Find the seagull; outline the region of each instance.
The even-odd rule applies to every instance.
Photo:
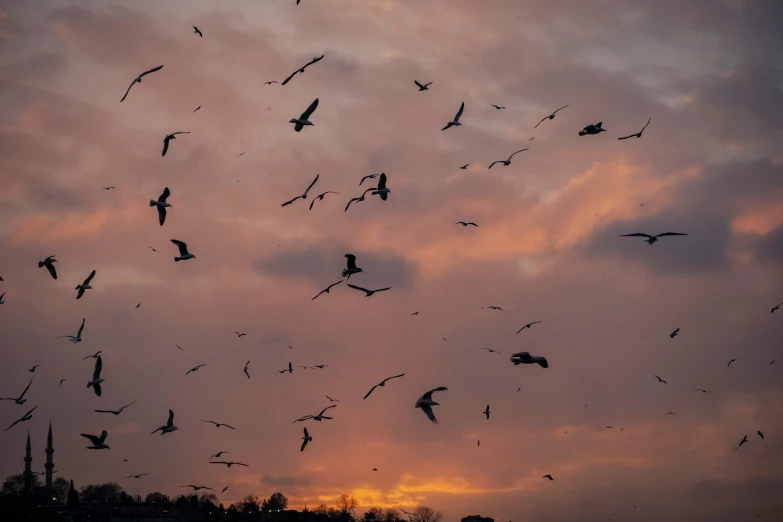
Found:
[[[174,412],[171,410],[169,410],[169,416],[166,425],[160,427],[154,431],[149,435],[151,435],[161,430],[161,435],[175,431],[179,428],[173,424]]]
[[[193,26],[194,32],[194,34],[198,34],[199,36],[203,38],[203,34],[201,32],[196,26]]]
[[[7,431],[20,422],[29,421],[32,417],[32,412],[36,410],[38,406],[39,405],[37,405],[22,416],[22,417],[15,421],[7,428],[3,431]]]
[[[55,338],[68,338],[70,342],[75,343],[81,342],[82,341],[81,336],[85,323],[85,319],[84,317],[81,325],[76,335],[77,336],[64,335],[66,336],[59,336]]]
[[[274,83],[279,83],[276,81],[268,81],[263,84],[265,85],[270,85]]]
[[[333,399],[327,395],[326,394],[326,398],[330,400],[330,402],[341,402],[337,399]]]
[[[501,307],[495,306],[489,306],[486,308],[490,309],[504,311]]]
[[[731,359],[727,365],[728,368],[732,363],[736,361],[736,359]]]
[[[593,125],[592,124],[587,126],[581,131],[579,131],[579,136],[600,134],[599,133],[606,130],[602,128],[602,122],[598,122],[597,124]]]
[[[464,227],[471,225],[475,227],[479,227],[478,226],[475,222],[469,222],[459,221],[454,224],[460,224]]]
[[[343,257],[347,258],[347,268],[342,271],[341,277],[347,277],[348,281],[351,275],[357,273],[364,271],[356,266],[356,256],[352,254],[347,254]]]
[[[540,120],[534,127],[534,129],[538,127],[541,123],[548,119],[550,120],[555,118],[556,113],[565,108],[569,106],[567,105],[556,110],[548,116],[545,117]],[[600,127],[600,123],[599,122],[598,127]]]
[[[307,415],[300,418],[292,422],[305,421],[311,419],[320,422],[324,419],[332,419],[332,417],[324,416],[324,412],[331,408],[338,406],[336,405],[330,405],[322,410],[319,414],[315,415]]]
[[[708,390],[697,388],[695,388],[694,391],[699,391],[703,393],[715,393],[713,392]]]
[[[781,306],[783,306],[783,303],[781,303],[773,307],[770,311],[770,313],[774,313],[776,310],[780,309]],[[40,262],[39,265],[40,267]]]
[[[158,250],[150,246],[147,248],[149,248],[154,252],[158,252]]]
[[[492,104],[490,105],[498,110],[505,109],[507,108],[503,106],[494,105],[496,104]]]
[[[211,423],[215,425],[218,428],[222,426],[224,426],[230,429],[235,430],[236,428],[227,424],[215,422],[216,421],[206,420],[202,420],[202,422]]]
[[[764,438],[764,436],[763,432],[759,431],[757,431],[757,433],[763,441]]]
[[[392,379],[399,378],[405,375],[404,373],[398,375],[387,378],[383,380],[379,383],[373,386],[367,393],[363,398],[363,400],[369,397],[372,392],[378,387],[381,386],[381,387],[385,386],[386,382]]]
[[[667,412],[665,415],[665,417],[669,415],[677,416],[675,412]]]
[[[117,187],[111,186],[107,187],[103,187],[102,190],[104,190],[108,191],[113,189],[117,189],[115,188]]]
[[[444,128],[443,127],[442,131],[450,128],[453,126],[460,126],[462,125],[459,121],[464,109],[464,103],[463,101],[459,110],[456,114],[453,120],[453,121],[448,122]]]
[[[359,185],[361,186],[364,180],[365,181],[367,179],[375,179],[379,174],[375,173],[377,174],[370,174],[362,177],[362,178]]]
[[[241,333],[237,331],[235,331],[235,334],[237,334],[238,338],[242,338],[240,337],[245,336],[248,334],[244,333]]]
[[[121,98],[120,102],[124,101],[132,87],[135,83],[141,83],[143,77],[148,74],[155,72],[163,68],[163,65],[157,67],[147,71],[141,74],[131,83],[122,99]]]
[[[418,315],[421,313],[418,311],[415,312],[411,313],[411,316]]]
[[[248,465],[243,463],[228,461],[230,462],[218,461],[212,461],[208,463],[215,464],[225,464],[229,468],[233,465],[243,466],[248,467]]]
[[[76,286],[75,289],[78,290],[77,297],[76,299],[80,299],[84,293],[88,289],[92,289],[90,282],[96,274],[96,270],[93,270],[90,275],[86,278],[82,284]]]
[[[288,77],[283,81],[281,85],[285,85],[298,73],[304,73],[306,68],[311,65],[316,63],[324,58],[324,54],[319,57],[315,57],[309,62],[294,72]]]
[[[745,435],[741,441],[738,446],[738,448],[742,446],[744,443],[748,442],[747,435]]]
[[[289,374],[293,372],[293,370],[292,363],[290,362],[288,363],[288,367],[287,369],[279,370],[278,373],[283,373],[288,372]]]
[[[312,439],[305,426],[304,431],[303,442],[301,447],[300,452],[304,450],[308,443],[314,439]]]
[[[7,292],[2,292],[4,293],[0,294],[0,304],[4,304],[3,297],[6,293]]]
[[[418,86],[419,90],[420,91],[424,91],[429,90],[428,86],[432,84],[434,82],[425,83],[427,84],[422,84],[416,80],[414,80],[414,83]]]
[[[146,476],[150,474],[142,473],[142,474],[134,475],[132,475],[125,478],[127,479],[134,478],[138,479],[142,477],[142,476]]]
[[[180,255],[174,258],[175,262],[191,259],[195,259],[197,257],[193,254],[188,252],[187,245],[183,242],[175,239],[171,239],[171,242],[177,246],[179,250]]]
[[[87,449],[93,449],[97,450],[104,449],[111,449],[109,445],[105,444],[106,439],[108,434],[106,430],[103,430],[100,436],[98,436],[87,434],[80,434],[81,436],[86,438],[90,440],[93,446],[88,446]]]
[[[480,447],[480,440],[477,440],[477,446]]]
[[[140,301],[135,307],[135,309],[139,308],[140,306]]]
[[[486,350],[490,353],[496,353],[500,354],[502,353],[498,351],[490,348],[481,348],[482,350]]]
[[[655,374],[656,379],[660,382],[665,383],[663,384],[668,384],[667,381],[663,380],[663,379],[656,375]]]
[[[61,379],[60,381],[60,385],[61,385],[68,379]]]
[[[432,406],[440,405],[432,399],[432,393],[439,391],[446,391],[447,387],[438,387],[427,392],[417,399],[415,404],[415,408],[420,408],[433,423],[438,424],[438,422],[432,410]]]
[[[186,372],[185,376],[192,372],[198,371],[199,368],[205,366],[205,364],[200,364],[192,368]]]
[[[213,488],[203,486],[189,485],[186,485],[178,487],[188,487],[193,488],[194,491],[197,491],[201,489],[213,490]]]
[[[374,293],[388,290],[392,287],[387,287],[379,289],[374,290],[370,290],[357,286],[351,284],[347,284],[348,287],[365,292],[365,297],[369,297],[373,295]]]
[[[553,477],[549,474],[545,475],[541,478],[546,478],[550,480],[551,481],[553,481]]]
[[[225,493],[225,490],[226,492],[229,488],[228,485],[226,488],[225,486],[221,492],[221,494]]]
[[[623,137],[618,138],[618,140],[624,140],[632,137],[639,138],[643,135],[642,134],[649,124],[651,120],[649,117],[648,121],[642,129],[637,133],[633,134]]]
[[[326,191],[326,192],[320,194],[314,197],[314,198],[311,202],[308,210],[312,210],[314,203],[318,200],[323,200],[323,199],[325,195],[330,193],[339,194],[339,192],[330,191]]]
[[[390,189],[386,188],[386,184],[387,178],[385,173],[381,173],[377,187],[372,193],[372,195],[379,195],[382,200],[386,201],[389,193],[390,193]]]
[[[360,197],[352,198],[346,206],[343,212],[347,211],[351,204],[351,203],[364,201],[367,193],[368,192],[376,190],[376,187],[366,189],[363,194]]]
[[[227,454],[230,452],[226,451],[219,451],[219,452],[211,456],[209,459],[210,460],[214,458],[218,458],[223,454]]]
[[[299,118],[292,118],[289,123],[295,123],[294,130],[299,133],[305,126],[314,126],[314,124],[308,120],[309,118],[316,109],[318,105],[319,100],[317,97],[300,116]]]
[[[548,362],[545,357],[539,356],[532,356],[527,352],[520,352],[511,356],[511,361],[514,365],[523,364],[539,364],[543,368],[548,368]]]
[[[488,170],[492,168],[496,163],[501,163],[505,166],[511,165],[510,164],[512,159],[515,154],[528,150],[530,149],[526,148],[522,149],[515,152],[510,156],[509,156],[507,160],[499,160],[495,161],[489,165]]]
[[[250,361],[247,361],[244,367],[243,371],[246,375],[249,380],[250,378],[248,371],[248,368]]]
[[[128,407],[136,403],[135,402],[134,400],[133,402],[122,407],[118,410],[94,410],[95,412],[102,413],[110,413],[115,415],[116,416],[122,413],[123,410]]]
[[[53,263],[57,262],[54,255],[48,257],[43,261],[38,261],[38,268],[45,266],[48,271],[53,279],[57,280],[57,275],[56,270]]]
[[[31,384],[33,380],[33,378],[31,378],[31,379],[27,386],[18,398],[0,398],[0,400],[13,400],[16,404],[21,405],[23,405],[26,401],[27,400],[23,398],[29,389]]]
[[[466,164],[462,166],[459,168],[463,170],[468,169],[466,168],[470,165],[468,164]]]
[[[172,206],[165,201],[170,195],[170,191],[168,187],[165,187],[163,193],[159,196],[158,200],[150,200],[149,205],[151,207],[157,206],[157,209],[159,218],[159,222],[161,226],[163,225],[166,217],[166,208]]]
[[[175,132],[166,136],[164,139],[164,144],[162,154],[162,156],[165,156],[169,146],[169,141],[176,138],[175,136],[179,134],[186,134],[190,133],[189,131],[185,132],[186,131],[178,131],[180,132]]]
[[[92,387],[96,395],[100,397],[102,392],[101,385],[105,380],[101,378],[102,362],[102,358],[98,355],[95,365],[92,380],[87,382],[87,388]]]
[[[323,369],[324,367],[328,367],[330,365],[324,364],[320,364],[312,367],[312,368]]]
[[[535,321],[522,326],[517,332],[517,334],[521,332],[523,330],[527,328],[529,329],[530,328],[535,324],[542,323],[542,321]]]
[[[40,365],[37,364],[35,365],[29,369],[27,371],[31,373],[35,372],[36,368],[40,366]]]
[[[482,413],[485,415],[487,420],[489,420],[490,416],[490,407],[488,404],[484,412]]]
[[[619,237],[644,237],[646,242],[651,245],[657,242],[660,237],[671,236],[682,236],[689,235],[685,233],[669,232],[659,234],[655,235],[651,235],[644,233],[636,233],[620,235]]]
[[[295,201],[299,199],[306,199],[309,191],[315,184],[319,178],[320,174],[317,174],[316,178],[311,183],[303,194],[292,199],[286,202],[281,205],[283,207],[289,205]]]
[[[86,360],[88,358],[92,358],[97,359],[98,357],[102,352],[103,351],[97,351],[95,354],[89,355],[82,359],[82,361]]]
[[[328,287],[320,292],[314,297],[310,300],[314,300],[322,294],[325,293],[329,293],[331,288],[343,282],[343,280],[342,279],[337,282],[328,286]]]
[[[669,334],[672,339],[678,335],[680,328],[678,328]]]
[[[194,111],[194,113],[198,111],[198,109],[199,111],[201,107],[200,105],[195,109],[194,109],[193,113]]]

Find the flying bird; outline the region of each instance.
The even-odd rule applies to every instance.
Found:
[[[543,368],[548,368],[548,362],[545,357],[541,356],[533,356],[526,352],[521,352],[512,355],[510,359],[514,365],[525,364],[537,364]]]
[[[102,413],[110,413],[115,415],[116,416],[121,414],[123,410],[132,405],[136,403],[135,402],[134,400],[133,402],[122,407],[118,410],[94,410],[95,412]]]
[[[162,152],[162,156],[165,156],[168,149],[170,140],[176,140],[176,135],[181,134],[188,134],[191,132],[187,131],[178,131],[180,132],[175,132],[166,136],[164,139],[164,144]]]
[[[101,384],[105,381],[101,377],[102,363],[102,359],[99,355],[96,360],[93,374],[92,379],[87,384],[87,388],[92,387],[94,391],[95,395],[100,397],[102,393]]]
[[[490,406],[488,405],[487,404],[486,408],[483,413],[486,417],[487,420],[489,420],[490,416]]]
[[[147,248],[149,248],[154,252],[158,252],[158,250],[150,246]]]
[[[138,479],[142,477],[142,476],[146,476],[150,474],[142,473],[142,474],[127,476],[126,479],[134,478]]]
[[[498,110],[505,109],[507,108],[503,106],[494,105],[496,104],[492,104],[490,105]]]
[[[643,135],[642,134],[649,124],[651,120],[649,117],[648,121],[642,129],[637,133],[622,137],[618,138],[618,140],[624,140],[632,137],[639,138]]]
[[[315,184],[318,181],[320,174],[317,174],[315,178],[308,187],[303,194],[292,199],[286,202],[281,205],[283,207],[289,205],[295,201],[299,199],[307,199],[307,195],[309,191]]]
[[[108,434],[106,430],[103,430],[100,436],[98,436],[87,434],[80,434],[81,436],[86,438],[90,440],[93,446],[88,446],[87,449],[93,449],[97,450],[104,449],[111,449],[109,445],[105,444],[106,439]]]
[[[369,297],[373,295],[374,293],[388,290],[392,287],[387,287],[379,289],[373,290],[369,290],[362,287],[356,286],[351,284],[347,284],[348,287],[365,292],[365,297]]]
[[[169,410],[169,416],[166,425],[161,426],[150,434],[151,435],[159,431],[161,432],[161,435],[175,431],[179,428],[173,424],[174,417],[174,412],[171,410]]]
[[[550,480],[551,481],[553,481],[553,477],[549,474],[545,475],[541,478],[546,478]]]
[[[757,433],[763,441],[764,438],[764,436],[763,432],[759,431],[757,431]]]
[[[663,384],[668,384],[667,381],[663,380],[663,379],[656,375],[655,374],[656,379],[660,382],[665,383]]]
[[[323,200],[323,199],[325,195],[330,193],[339,194],[339,192],[330,191],[326,191],[314,197],[310,204],[309,209],[310,210],[312,210],[314,203],[319,200]]]
[[[694,391],[699,391],[703,393],[715,393],[713,392],[708,390],[697,388],[695,388]]]
[[[187,371],[185,375],[186,377],[189,373],[193,372],[198,371],[199,368],[205,366],[205,364],[200,364],[196,366]]]
[[[554,112],[547,116],[541,119],[534,127],[534,129],[538,127],[541,123],[548,119],[550,120],[554,119],[555,115],[561,110],[569,106],[567,105],[566,105],[554,111]],[[600,123],[596,126],[600,127]]]
[[[466,164],[462,166],[459,168],[463,170],[468,169],[466,168],[470,165],[468,164]]]
[[[326,397],[331,402],[341,402],[337,399],[334,399],[330,397],[327,394]]]
[[[0,294],[0,304],[4,304],[3,298],[6,293],[7,292],[2,292],[4,293]]]
[[[378,387],[380,386],[381,387],[385,386],[386,382],[392,379],[399,378],[405,375],[404,373],[398,375],[387,378],[383,380],[379,383],[373,386],[367,393],[363,398],[363,400],[369,397],[372,392]]]
[[[199,111],[201,107],[200,105],[195,109],[194,109],[193,113],[194,111],[194,113],[198,111],[198,109]]]
[[[283,373],[288,372],[290,375],[293,371],[292,363],[290,361],[288,364],[288,368],[283,370],[279,370],[278,373]]]
[[[744,444],[748,442],[747,436],[746,434],[740,442],[738,446],[738,448],[740,447]]]
[[[490,348],[481,348],[482,350],[486,350],[490,353],[496,353],[500,354],[502,353],[498,351]]]
[[[665,415],[666,418],[669,415],[677,416],[675,412],[667,412]]]
[[[230,429],[235,430],[236,428],[224,423],[219,423],[214,421],[208,420],[202,420],[202,422],[211,423],[215,425],[218,428],[222,426],[224,426]]]
[[[161,226],[163,225],[166,217],[166,208],[172,206],[165,201],[170,195],[170,191],[168,187],[165,187],[163,193],[159,196],[158,200],[150,200],[149,204],[150,208],[156,206],[157,208],[159,218],[159,222]]]
[[[28,369],[27,371],[31,373],[35,372],[36,368],[40,366],[41,365],[37,364]]]
[[[20,397],[14,398],[0,398],[0,400],[11,400],[15,402],[15,403],[19,405],[23,405],[26,401],[24,397],[29,389],[33,381],[33,377],[31,379],[27,386],[19,396]]]
[[[230,461],[227,462],[223,461],[211,461],[208,463],[215,464],[222,464],[227,465],[228,469],[229,468],[233,465],[243,466],[248,467],[248,465],[242,463]]]
[[[244,367],[243,371],[246,375],[249,380],[250,378],[248,371],[248,368],[250,361],[247,361]]]
[[[364,271],[356,266],[356,256],[352,254],[347,254],[344,256],[347,260],[347,268],[342,271],[341,276],[345,277],[349,280],[351,275],[357,273]]]
[[[447,387],[438,387],[427,392],[417,399],[415,404],[415,408],[420,408],[433,423],[438,424],[438,422],[431,407],[440,405],[432,399],[432,393],[439,391],[446,391]]]
[[[210,460],[214,458],[218,458],[223,454],[227,454],[230,452],[226,451],[219,451],[219,452],[211,456],[209,459]]]
[[[535,324],[542,323],[542,321],[535,321],[522,326],[517,332],[517,334],[521,332],[523,330],[527,328],[529,329],[530,328]]]
[[[591,125],[586,126],[582,131],[579,131],[579,136],[599,134],[601,132],[606,131],[602,126],[602,122],[598,122],[597,124]]]
[[[494,310],[504,311],[501,307],[495,306],[489,306],[486,308]]]
[[[320,100],[317,97],[300,116],[299,118],[292,118],[289,123],[295,123],[294,130],[299,133],[305,126],[314,126],[314,124],[308,120],[309,118],[316,109]]]
[[[732,359],[728,362],[727,367],[729,367],[734,361],[735,363],[736,359]]]
[[[15,421],[7,428],[3,431],[7,431],[9,430],[13,427],[20,422],[24,422],[29,420],[32,418],[32,414],[35,409],[37,409],[38,405],[37,405],[32,409],[30,410],[26,413],[20,418]]]
[[[201,32],[196,26],[193,26],[194,32],[194,34],[198,34],[199,36],[203,38],[203,34]]]
[[[466,227],[470,225],[475,227],[479,227],[478,226],[475,222],[469,222],[459,221],[454,224],[459,224],[463,226],[464,227]]]
[[[776,310],[780,309],[781,306],[783,306],[783,303],[781,303],[773,307],[770,311],[770,313],[774,313]],[[39,265],[40,267],[40,262]],[[56,279],[56,276],[55,277]]]
[[[241,336],[245,336],[248,334],[244,333],[241,333],[237,331],[235,331],[235,333],[238,337],[239,338],[243,337]]]
[[[221,494],[225,493],[225,490],[226,492],[229,488],[228,485],[226,488],[225,486],[221,492]]]
[[[104,190],[108,191],[117,188],[113,186],[108,186],[110,187],[103,187],[102,190]]]
[[[644,241],[651,245],[657,242],[660,237],[671,236],[684,236],[689,234],[684,233],[670,232],[667,232],[655,235],[651,235],[644,233],[636,233],[620,235],[619,237],[642,237],[646,238]]]
[[[203,486],[189,485],[185,485],[183,486],[178,486],[181,487],[188,487],[193,488],[193,491],[197,491],[203,489],[209,490],[213,490],[213,488]]]
[[[68,335],[55,337],[58,338],[68,338],[70,342],[75,343],[81,342],[82,341],[81,336],[85,323],[85,318],[83,318],[83,320],[79,329],[78,330],[77,334],[74,336]]]
[[[304,451],[304,450],[308,443],[314,439],[312,439],[305,426],[304,431],[303,442],[301,446],[300,452]]]
[[[463,101],[460,108],[454,117],[453,121],[448,122],[444,128],[442,128],[442,131],[450,128],[453,126],[460,126],[462,125],[459,121],[464,109],[464,103]]]
[[[499,160],[495,161],[489,165],[488,170],[492,168],[495,164],[500,163],[501,163],[505,166],[511,165],[510,164],[513,157],[513,156],[521,152],[529,150],[530,149],[526,148],[524,149],[518,150],[508,157],[508,159],[504,160]]]
[[[429,90],[428,86],[432,84],[434,82],[425,83],[427,84],[422,84],[416,80],[414,80],[414,83],[418,86],[419,90],[420,91],[424,91]]]
[[[76,286],[75,289],[78,290],[77,297],[76,299],[80,299],[84,293],[88,289],[93,289],[90,285],[91,280],[92,280],[96,273],[94,269],[90,275],[86,278],[82,284]]]
[[[54,255],[48,257],[43,261],[38,261],[38,267],[45,267],[53,279],[57,280],[57,275],[56,270],[53,263],[57,262]]]
[[[337,282],[328,286],[328,287],[320,292],[314,297],[310,300],[314,300],[318,297],[324,293],[329,293],[331,288],[343,282],[343,280],[342,279]]]
[[[387,177],[386,177],[385,173],[381,173],[378,183],[377,187],[372,193],[372,195],[379,195],[382,200],[387,200],[388,195],[391,191],[386,186]]]
[[[376,174],[371,174],[363,176],[361,180],[359,185],[361,186],[364,180],[365,181],[367,179],[374,179],[380,174],[374,173]]]
[[[141,83],[143,77],[149,74],[157,71],[163,68],[163,65],[157,67],[142,73],[131,83],[122,99],[121,98],[120,102],[124,101],[132,87],[136,83]]]
[[[140,306],[140,301],[135,307],[135,309],[139,308]]]
[[[681,328],[676,328],[674,331],[669,334],[672,339],[677,336],[678,336],[680,329]]]
[[[61,385],[68,379],[61,379],[60,381],[60,385]]]
[[[195,259],[197,257],[193,254],[188,252],[187,246],[184,242],[174,239],[169,240],[178,247],[180,255],[174,258],[175,262],[191,259]]]
[[[99,350],[94,354],[89,355],[83,358],[82,361],[87,360],[85,359],[92,358],[97,359],[98,357],[98,356],[103,352]]]
[[[338,406],[336,405],[330,405],[322,410],[319,414],[315,415],[307,415],[300,418],[294,421],[294,423],[311,419],[320,422],[324,419],[332,419],[332,417],[324,416],[324,412],[331,408]]]
[[[411,313],[412,316],[417,315],[418,315],[421,313],[418,311]]]
[[[285,85],[298,73],[304,73],[306,68],[311,65],[316,63],[324,58],[324,54],[319,57],[315,57],[309,62],[300,68],[295,71],[280,84]]]
[[[265,85],[270,85],[274,83],[279,83],[276,81],[268,81],[263,84]]]
[[[363,194],[359,197],[352,198],[345,207],[344,212],[347,211],[351,204],[355,202],[360,202],[365,201],[365,197],[367,193],[368,192],[376,190],[376,187],[366,189]]]

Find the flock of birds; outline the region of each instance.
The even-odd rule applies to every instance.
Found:
[[[345,282],[347,287],[364,293],[366,298],[387,290],[391,287],[371,289],[348,283],[352,275],[363,273],[363,269],[357,266],[355,254],[345,254],[346,266],[341,273],[341,279],[331,284],[314,296],[313,300],[330,293],[331,289]],[[353,204],[364,201],[368,193],[386,202],[391,191],[387,186],[388,179],[385,173],[365,175],[360,179],[359,187],[367,180],[377,180],[376,186],[368,188],[359,196],[350,199],[345,207],[344,212]],[[447,387],[439,386],[423,393],[415,402],[414,407],[421,410],[432,423],[439,424],[432,408],[439,405],[433,398],[433,393],[447,391]],[[93,374],[86,384],[100,398],[104,381],[101,375],[103,365],[100,351],[81,359],[95,358]],[[160,196],[149,201],[149,206],[156,208],[159,225],[164,226],[168,210],[173,206],[167,201],[172,193],[166,186]],[[319,104],[318,97],[299,116],[290,120],[296,133],[314,124],[311,120]],[[527,352],[519,352],[510,356],[510,361],[515,365],[527,365],[536,364],[545,369],[550,367],[546,357],[533,355]],[[620,237],[639,237],[652,246],[663,237],[688,235],[680,232],[666,232],[654,235],[639,232],[620,235]],[[111,449],[107,443],[108,433],[104,429],[100,435],[80,434],[91,442],[87,449],[97,450]],[[175,262],[197,259],[195,255],[189,251],[186,243],[176,239],[170,240],[177,247],[179,255],[174,257]],[[150,433],[165,435],[179,430],[174,423],[175,413],[169,409],[167,422]],[[331,404],[315,415],[305,415],[292,422],[296,423],[311,420],[319,422],[333,418],[324,414],[338,404]],[[297,74],[303,74],[307,68],[325,59],[323,54],[298,68],[281,82],[281,86],[287,85]],[[39,268],[45,268],[53,279],[58,279],[55,265],[58,261],[53,254],[38,263]],[[97,273],[94,269],[83,282],[74,288],[77,292],[76,299],[81,299],[87,290],[93,289],[91,283]],[[133,80],[120,101],[126,101],[133,86],[149,75],[163,69],[161,65],[141,73]],[[461,120],[466,105],[463,101],[454,117],[444,125],[442,131],[462,126]],[[578,134],[582,136],[598,135],[605,131],[602,121],[584,127]],[[281,204],[284,208],[301,199],[306,200],[310,191],[319,180],[320,174],[316,176],[303,193]],[[162,156],[166,156],[172,140],[176,140],[178,135],[188,135],[191,131],[178,131],[166,135],[163,141]],[[381,380],[368,391],[362,400],[366,400],[378,387],[385,387],[389,381],[405,377],[405,372]],[[241,462],[212,460],[228,452],[222,451],[210,456],[209,463],[228,466],[249,466]],[[84,317],[75,335],[58,336],[76,344],[81,342],[86,320]],[[25,396],[33,383],[33,378],[18,397],[5,397],[0,400],[9,400],[18,405],[26,404]],[[514,152],[507,158],[489,163],[488,170],[497,164],[509,166],[514,156],[528,150],[524,148]],[[21,422],[29,421],[38,404],[5,429],[6,432]],[[96,413],[106,413],[118,416],[127,408],[133,405],[135,401],[116,410],[95,409]],[[334,191],[324,191],[313,198],[309,206],[311,211],[316,201],[322,201],[327,194],[340,194]],[[300,452],[314,439],[304,427]],[[569,106],[565,105],[544,117],[535,125],[534,129]],[[616,139],[642,138],[643,133],[650,123],[651,117],[639,132]],[[433,82],[422,83],[414,79],[415,84],[421,92],[428,91]],[[179,487],[190,488],[194,491],[214,489],[206,486],[189,484]],[[215,426],[235,430],[234,426],[210,420],[202,420]],[[517,334],[541,322],[534,321],[520,327]],[[457,221],[458,225],[480,227],[477,223],[470,221]],[[312,366],[297,366],[303,368],[323,369],[329,365],[321,364]],[[293,373],[294,368],[289,361],[288,367],[277,373]],[[186,376],[206,365],[200,364],[185,372]],[[491,412],[488,404],[482,413],[489,421]],[[246,361],[243,372],[250,380],[248,369],[250,361]],[[737,449],[748,442],[747,435],[742,438]],[[149,474],[143,473],[126,477],[138,479]],[[783,302],[771,308],[770,314],[779,310]],[[680,333],[678,328],[668,335],[673,339]],[[199,28],[194,26],[194,33],[203,38],[203,34]],[[504,311],[500,306],[488,306],[491,310]],[[667,384],[667,380],[655,375],[659,383]],[[700,387],[693,389],[703,393],[713,393]],[[491,353],[502,353],[490,348],[481,348]],[[341,402],[326,395],[330,403]],[[501,110],[506,107],[493,104],[494,109]],[[3,292],[0,296],[0,304],[5,304]],[[236,331],[236,335],[240,338],[247,334]],[[554,480],[551,474],[546,474],[543,478]],[[764,432],[758,431],[758,436],[764,440]],[[277,84],[277,81],[267,81],[265,85]],[[32,373],[39,365],[27,370]],[[103,190],[110,190],[116,187],[103,187]],[[402,510],[408,517],[412,514]],[[464,170],[469,164],[459,167]],[[67,380],[61,378],[60,385]],[[669,411],[666,416],[676,414]],[[154,252],[158,252],[155,248],[149,247]]]

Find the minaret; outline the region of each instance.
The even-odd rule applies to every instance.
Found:
[[[25,465],[25,470],[23,475],[24,483],[24,489],[25,493],[30,493],[32,486],[32,481],[33,477],[31,467],[32,458],[31,453],[31,448],[30,435],[28,430],[28,434],[26,446],[26,454],[24,459]]]
[[[52,489],[52,472],[54,465],[52,459],[53,451],[53,443],[51,421],[50,422],[49,429],[47,439],[46,458],[45,471],[46,469],[45,480],[45,485],[48,491]]]

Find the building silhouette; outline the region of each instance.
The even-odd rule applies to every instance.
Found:
[[[470,515],[472,516],[468,516],[461,519],[461,522],[494,522],[494,519],[489,517],[482,517],[479,515],[474,515],[476,516]]]
[[[53,460],[53,438],[51,422],[50,421],[47,439],[45,471],[45,487],[47,492],[52,491],[53,476],[52,478],[54,465]],[[34,472],[32,470],[32,453],[30,435],[29,430],[26,445],[26,449],[24,461],[25,467],[23,475],[24,485],[24,494],[29,496],[32,492]]]

